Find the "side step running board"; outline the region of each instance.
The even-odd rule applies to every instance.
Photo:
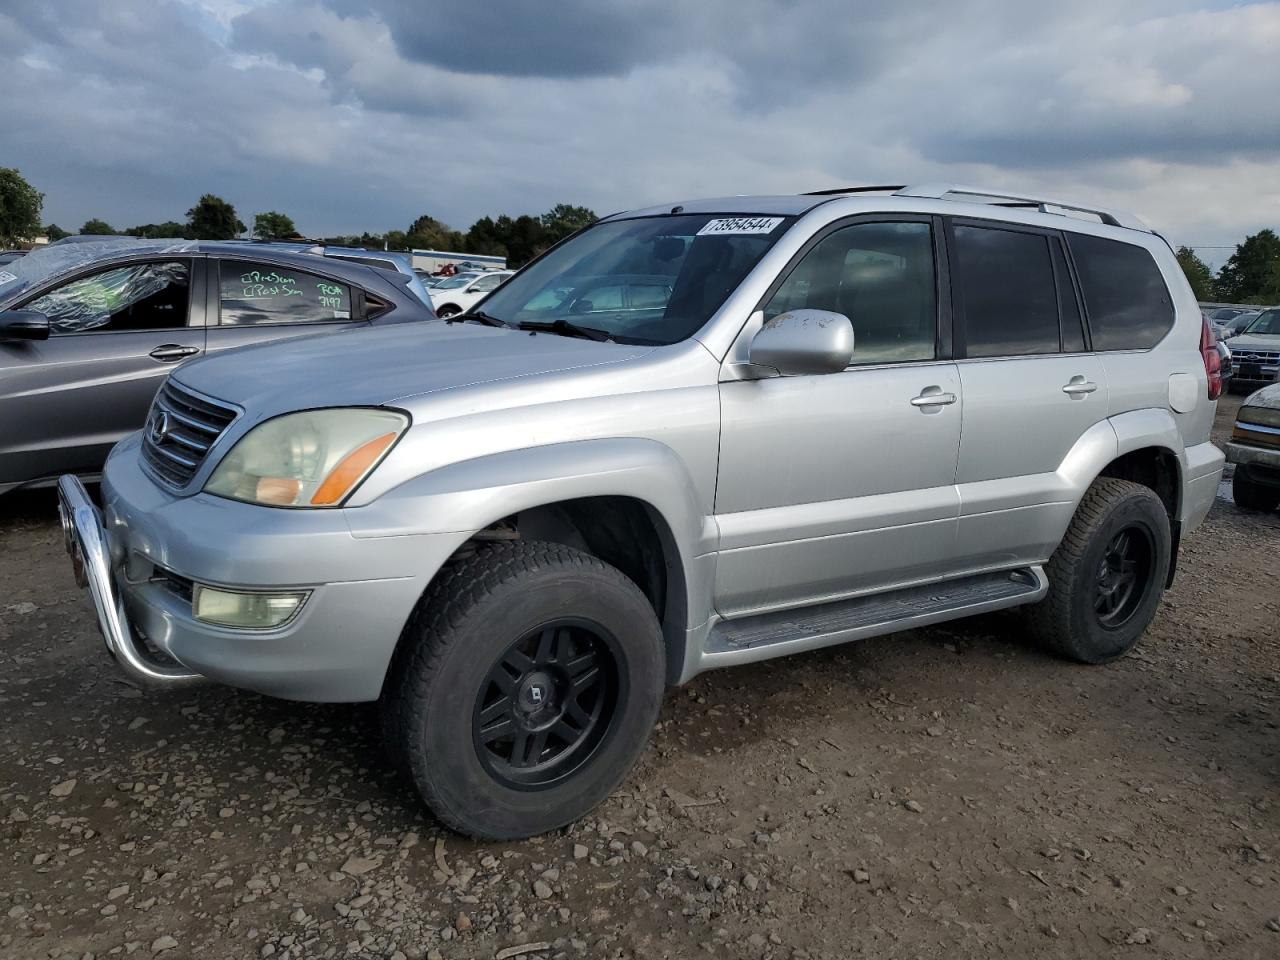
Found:
[[[1040,565],[1010,571],[982,574],[928,585],[905,588],[891,592],[717,622],[709,632],[703,654],[701,669],[745,663],[913,628],[1033,602],[1044,597],[1049,583]]]

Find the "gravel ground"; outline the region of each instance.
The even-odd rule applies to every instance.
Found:
[[[998,615],[709,675],[670,693],[650,749],[626,784],[590,819],[563,833],[526,842],[480,845],[440,830],[382,756],[370,707],[294,705],[213,686],[176,693],[143,693],[125,684],[102,655],[91,613],[63,555],[52,494],[43,491],[0,499],[0,717],[0,957],[358,957],[362,958],[847,957],[1280,957],[1280,750],[1280,592],[1274,586],[1280,517],[1241,513],[1224,493],[1203,528],[1184,545],[1179,576],[1146,639],[1131,656],[1101,669],[1053,661],[1024,642],[1017,615]],[[1238,398],[1221,404],[1218,429],[1228,429]]]

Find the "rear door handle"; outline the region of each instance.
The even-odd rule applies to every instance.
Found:
[[[1096,383],[1089,381],[1083,376],[1078,375],[1071,378],[1069,382],[1062,387],[1062,391],[1066,394],[1073,397],[1078,397],[1093,393],[1099,388]]]
[[[173,344],[163,344],[151,351],[149,355],[154,359],[164,362],[174,362],[192,356],[200,352],[198,347]]]
[[[957,400],[955,393],[943,392],[937,387],[927,387],[920,395],[911,399],[909,403],[918,408],[928,408],[954,404]]]

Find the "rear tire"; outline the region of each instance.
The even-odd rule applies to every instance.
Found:
[[[1237,465],[1234,476],[1232,490],[1233,499],[1239,507],[1248,510],[1267,512],[1275,511],[1280,504],[1280,489],[1262,484],[1250,479],[1242,467]]]
[[[1133,647],[1153,619],[1166,581],[1171,555],[1171,525],[1163,503],[1151,489],[1133,482],[1111,478],[1099,478],[1091,485],[1082,500],[1063,539],[1046,567],[1050,587],[1045,598],[1027,611],[1032,632],[1043,645],[1057,655],[1083,663],[1100,664],[1115,660]]]
[[[508,840],[540,834],[575,821],[601,803],[623,780],[642,750],[658,714],[665,686],[665,656],[660,627],[650,604],[638,587],[618,570],[583,552],[553,543],[517,541],[482,544],[472,555],[446,568],[427,591],[405,630],[382,697],[383,728],[430,810],[449,828],[481,839]]]

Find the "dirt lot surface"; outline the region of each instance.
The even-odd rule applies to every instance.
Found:
[[[213,686],[172,693],[143,693],[126,685],[104,657],[85,597],[75,588],[62,549],[52,496],[46,491],[0,499],[0,958],[323,957],[797,957],[1280,957],[1280,588],[1280,515],[1243,514],[1224,496],[1183,550],[1180,574],[1145,641],[1123,661],[1097,669],[1057,662],[1027,645],[1012,613],[703,676],[668,696],[660,727],[636,772],[595,816],[562,834],[520,843],[480,845],[441,831],[382,757],[370,707],[294,705]],[[1228,429],[1239,398],[1221,404],[1218,427]]]

